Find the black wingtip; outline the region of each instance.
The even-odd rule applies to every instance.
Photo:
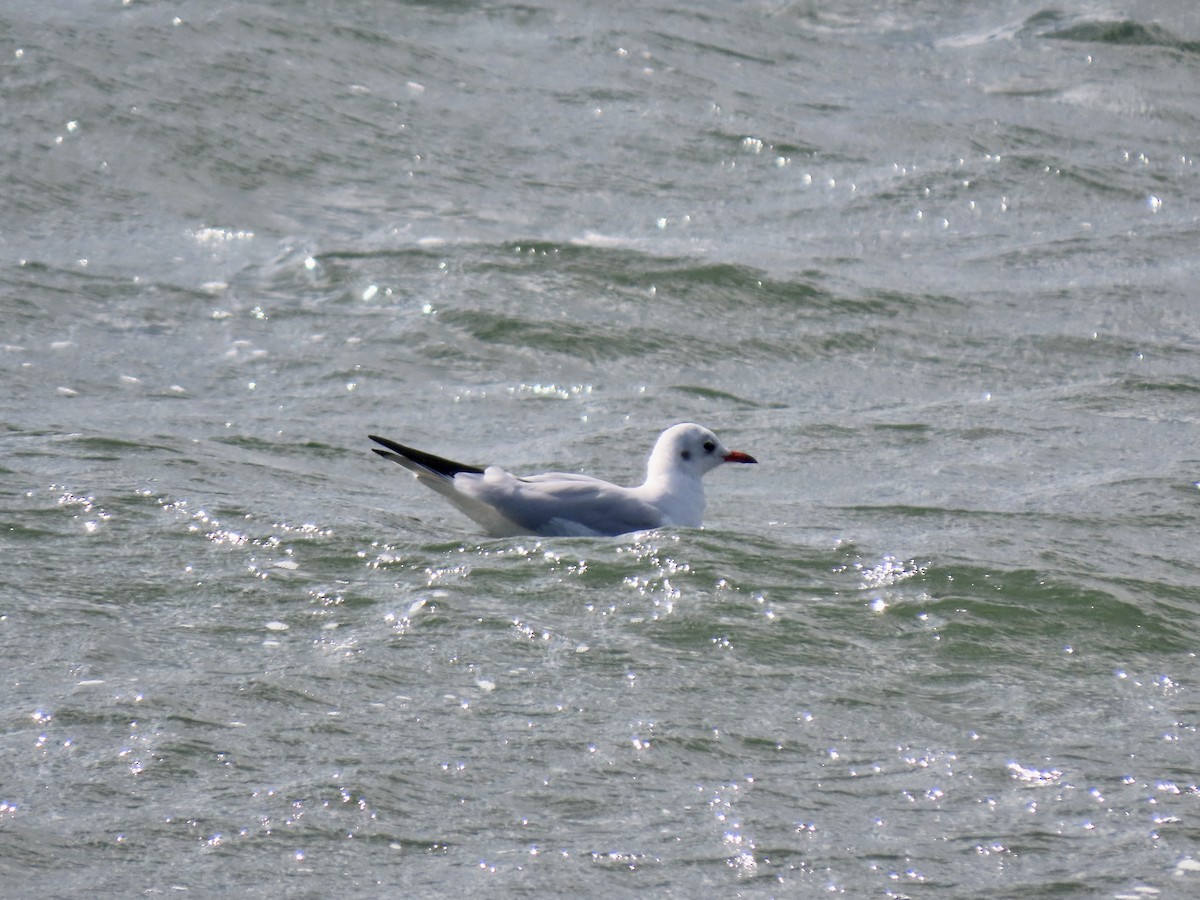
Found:
[[[379,455],[399,462],[398,456],[412,462],[444,477],[451,478],[458,473],[483,474],[484,469],[433,455],[395,442],[377,435],[368,435],[369,439],[383,446],[387,450],[371,449]]]
[[[368,435],[369,439],[396,454],[407,457],[411,454],[419,452],[386,438],[376,435]],[[370,448],[375,452],[383,455],[383,452],[376,448]]]

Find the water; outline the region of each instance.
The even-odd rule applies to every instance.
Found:
[[[0,14],[4,200],[0,231],[2,486],[0,874],[6,895],[453,895],[1063,897],[1189,896],[1198,890],[1197,509],[1200,337],[1196,317],[1200,16],[1188,5],[873,3],[512,6],[364,3],[10,3]],[[679,420],[700,420],[761,464],[710,475],[707,527],[604,540],[492,539],[367,449],[370,431],[465,460],[637,480],[654,435]]]

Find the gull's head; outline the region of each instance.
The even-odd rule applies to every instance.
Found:
[[[710,470],[724,463],[757,463],[755,459],[748,454],[727,449],[711,430],[693,423],[682,423],[673,426],[662,433],[652,450],[648,465],[648,473],[650,478],[683,474],[698,478]]]

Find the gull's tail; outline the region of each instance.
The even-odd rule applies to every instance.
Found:
[[[491,504],[477,499],[462,483],[455,480],[457,475],[467,475],[472,482],[485,475],[485,469],[450,460],[405,446],[379,436],[369,435],[370,439],[387,449],[371,448],[375,453],[404,467],[414,474],[419,482],[435,490],[466,515],[481,525],[491,534],[500,535],[520,534],[526,532],[507,519]]]

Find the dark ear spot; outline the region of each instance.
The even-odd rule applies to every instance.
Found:
[[[691,456],[690,450],[686,450],[681,451],[681,458],[685,460],[690,460]]]

